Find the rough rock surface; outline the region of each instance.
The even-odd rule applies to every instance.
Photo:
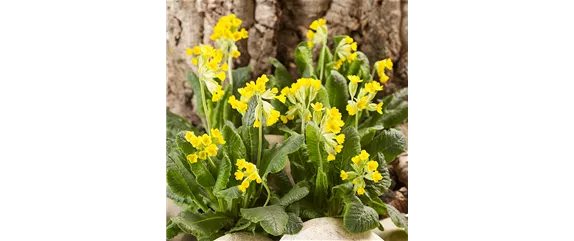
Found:
[[[266,0],[167,0],[166,5],[167,85],[166,96],[168,108],[173,112],[194,121],[198,120],[194,113],[194,106],[192,102],[193,93],[186,79],[186,72],[193,70],[189,60],[185,53],[185,49],[202,43],[211,44],[209,36],[219,17],[233,13],[243,20],[243,25],[249,32],[249,39],[237,42],[242,56],[234,61],[234,66],[252,65],[253,69],[253,77],[272,72],[272,67],[268,62],[269,57],[276,57],[295,74],[295,66],[293,58],[294,48],[298,43],[305,40],[305,35],[309,25],[314,19],[325,18],[331,35],[348,34],[358,42],[359,49],[367,55],[371,63],[388,56],[394,61],[395,70],[389,73],[392,77],[385,88],[386,94],[408,85],[408,60],[407,53],[408,37],[407,32],[408,0],[296,0],[290,1]]]
[[[371,231],[366,232],[358,234],[353,234],[346,231],[342,219],[327,217],[312,219],[303,223],[303,227],[301,231],[297,234],[293,235],[285,235],[279,240],[378,240],[383,241],[380,237]]]
[[[255,235],[251,233],[247,232],[237,232],[235,233],[227,234],[223,236],[216,239],[214,240],[217,241],[270,241],[273,240],[267,237],[255,234]]]
[[[408,237],[403,228],[400,228],[395,225],[390,218],[386,218],[382,220],[380,220],[380,222],[384,229],[384,231],[382,231],[378,229],[373,230],[373,232],[382,238],[386,241],[407,241]]]

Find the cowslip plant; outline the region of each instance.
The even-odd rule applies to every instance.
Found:
[[[304,220],[323,216],[342,217],[347,230],[354,233],[363,232],[379,226],[379,215],[389,215],[398,226],[408,229],[405,217],[399,213],[391,206],[383,203],[379,197],[389,188],[391,183],[387,165],[406,149],[406,137],[394,127],[407,119],[408,112],[406,99],[407,93],[406,89],[380,99],[380,93],[389,79],[385,71],[392,69],[392,61],[388,58],[378,61],[371,67],[365,55],[358,50],[357,43],[350,36],[334,36],[333,41],[333,50],[329,49],[327,42],[328,30],[325,20],[320,19],[313,22],[307,35],[308,40],[299,44],[295,52],[295,61],[301,78],[294,84],[308,80],[315,80],[312,96],[305,92],[294,92],[284,83],[293,79],[283,65],[272,58],[271,62],[275,67],[275,78],[277,86],[286,86],[280,93],[288,98],[284,102],[288,107],[285,118],[281,117],[283,125],[278,128],[285,132],[286,136],[305,135],[305,145],[297,151],[289,155],[291,172],[294,180],[298,185],[310,187],[310,194],[298,203],[299,212]],[[313,57],[313,49],[316,45],[321,47],[316,64]],[[319,90],[326,90],[325,95],[320,98]],[[275,174],[278,180],[282,179],[281,175]],[[336,121],[327,117],[335,117]]]
[[[231,15],[221,18],[215,28],[211,39],[215,40],[216,46],[203,45],[190,48],[187,52],[191,57],[192,64],[197,66],[197,74],[190,72],[188,78],[196,94],[196,103],[201,106],[204,126],[203,131],[183,122],[182,119],[168,112],[167,153],[167,196],[184,210],[167,222],[167,238],[171,238],[182,232],[192,234],[200,240],[212,240],[227,233],[247,230],[273,236],[297,233],[302,227],[302,221],[297,213],[293,212],[292,205],[308,194],[308,187],[297,186],[280,195],[269,187],[268,174],[277,173],[285,167],[288,154],[298,150],[305,138],[301,135],[291,136],[282,143],[271,146],[263,137],[263,126],[271,126],[279,120],[280,114],[269,101],[278,93],[277,88],[267,89],[265,84],[270,81],[263,75],[255,81],[247,82],[250,67],[233,70],[230,59],[240,56],[234,41],[248,37],[245,29],[237,30],[242,21]],[[239,119],[240,127],[236,128],[236,124],[232,120]],[[227,84],[223,83],[226,78],[225,70],[230,80]],[[246,84],[241,88],[233,87],[233,78],[237,87]]]

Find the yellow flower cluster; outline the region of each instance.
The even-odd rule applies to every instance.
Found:
[[[189,56],[193,56],[191,63],[198,66],[199,80],[203,82],[212,95],[212,101],[214,102],[220,100],[224,93],[222,86],[214,79],[217,78],[221,81],[224,81],[226,77],[225,71],[227,71],[228,67],[227,63],[222,63],[223,57],[223,52],[219,49],[215,49],[211,46],[208,45],[194,46],[193,49],[187,48],[185,53]]]
[[[326,150],[328,154],[327,160],[331,161],[335,160],[335,155],[341,152],[343,147],[342,143],[343,144],[345,140],[345,135],[343,134],[336,135],[341,132],[341,128],[345,123],[341,120],[342,116],[338,109],[334,107],[330,109],[325,109],[325,115],[321,119],[320,126],[321,134],[325,140],[324,145]],[[321,114],[322,110],[317,111],[316,108],[313,115],[317,114],[318,119]],[[316,102],[313,108],[318,107]],[[317,104],[321,104],[321,108],[322,106],[321,102]]]
[[[321,19],[315,20],[311,23],[310,28],[307,33],[307,39],[308,39],[307,43],[309,48],[312,48],[314,44],[326,43],[327,38],[328,34],[328,29],[326,25],[326,20],[322,18]]]
[[[379,165],[378,162],[371,160],[369,162],[369,154],[363,149],[360,154],[352,158],[353,165],[351,165],[354,170],[348,172],[341,170],[340,176],[342,180],[353,179],[352,183],[354,184],[354,191],[359,195],[363,195],[365,192],[365,183],[364,179],[370,180],[374,182],[380,182],[383,178],[381,174],[377,169]]]
[[[366,83],[361,89],[356,97],[355,96],[358,87],[358,83],[363,82],[358,76],[352,75],[347,76],[350,81],[349,86],[349,92],[352,99],[348,101],[348,105],[346,107],[347,112],[352,116],[357,114],[358,111],[366,110],[371,111],[376,111],[380,114],[382,114],[382,107],[383,103],[381,102],[377,104],[371,103],[375,96],[377,92],[382,90],[384,87],[377,82],[373,81]]]
[[[245,161],[245,159],[238,159],[236,162],[238,169],[234,174],[236,180],[243,180],[241,184],[237,188],[243,192],[246,192],[246,190],[249,186],[251,181],[256,181],[257,183],[261,183],[262,181],[258,173],[258,171],[255,164],[248,162]]]
[[[210,156],[216,156],[218,148],[217,145],[224,144],[226,143],[221,133],[218,129],[211,129],[211,135],[204,134],[201,136],[195,136],[194,132],[187,131],[185,137],[185,138],[197,151],[194,153],[187,155],[187,160],[191,163],[196,163],[198,159],[202,160],[206,160]]]
[[[385,69],[392,70],[393,66],[393,64],[390,58],[385,59],[380,61],[377,61],[374,66],[375,66],[378,75],[381,83],[385,83],[387,82],[389,78],[385,73]]]
[[[295,83],[291,84],[291,87],[285,87],[281,90],[281,94],[275,97],[275,98],[285,104],[292,104],[288,106],[289,110],[287,111],[285,115],[280,117],[284,124],[289,120],[294,120],[294,115],[298,113],[303,120],[304,117],[310,119],[311,113],[307,108],[310,104],[316,97],[319,91],[322,87],[321,85],[321,81],[316,79],[310,78],[299,78]]]
[[[334,68],[338,70],[346,60],[349,63],[356,59],[357,55],[356,50],[357,52],[357,42],[354,42],[354,39],[346,35],[345,39],[340,41],[337,46],[335,50],[335,54],[338,59],[335,63],[335,64]]]
[[[256,80],[246,83],[245,87],[237,89],[241,96],[238,101],[234,96],[230,96],[228,103],[242,114],[244,114],[247,109],[248,103],[252,97],[256,97],[258,103],[255,109],[255,118],[254,127],[260,127],[262,121],[261,117],[265,117],[265,123],[268,127],[274,124],[279,120],[280,114],[267,100],[277,98],[278,88],[266,89],[266,84],[269,80],[266,75],[263,75]]]
[[[241,26],[242,20],[238,19],[235,14],[225,16],[221,17],[218,22],[213,29],[213,33],[210,37],[211,40],[217,40],[223,38],[234,41],[239,41],[239,40],[248,38],[248,32],[243,27],[240,31],[239,28],[240,24]]]

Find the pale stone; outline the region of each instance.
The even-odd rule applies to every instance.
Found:
[[[269,238],[264,236],[247,232],[237,232],[235,233],[227,234],[223,236],[216,239],[214,240],[217,241],[269,241],[273,240]]]
[[[166,221],[167,221],[172,217],[177,216],[182,210],[181,208],[174,203],[171,199],[167,198],[166,199]]]
[[[365,233],[354,234],[347,231],[344,226],[343,220],[339,218],[324,217],[322,218],[312,219],[303,223],[303,227],[301,231],[297,234],[293,235],[284,235],[280,240],[376,240],[381,241],[384,240],[371,231],[363,232]]]

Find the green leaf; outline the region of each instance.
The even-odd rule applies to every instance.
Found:
[[[187,130],[191,130],[193,129],[191,125],[188,120],[173,113],[166,109],[166,139],[175,139],[176,136],[178,132]]]
[[[227,125],[223,128],[222,135],[227,143],[223,145],[223,149],[227,152],[232,163],[234,163],[238,159],[244,159],[247,157],[246,150],[244,143],[239,134],[231,127],[231,126]]]
[[[221,198],[225,200],[229,203],[231,203],[233,200],[241,197],[243,193],[238,189],[238,186],[234,186],[226,189],[215,192],[214,194],[217,198]]]
[[[395,127],[395,126],[400,124],[404,122],[404,121],[408,119],[408,103],[405,101],[399,104],[396,108],[388,110],[384,113],[382,117],[383,125],[387,128]]]
[[[250,66],[244,66],[246,67],[241,67],[233,70],[232,72],[233,80],[233,95],[238,96],[239,96],[237,89],[244,87],[245,85],[248,81],[249,80],[252,69],[252,67]]]
[[[325,108],[331,108],[331,106],[329,100],[329,94],[324,86],[322,86],[322,88],[317,92],[317,96],[315,100],[316,101],[322,103]]]
[[[215,104],[215,108],[210,111],[210,117],[211,123],[210,121],[211,128],[215,128],[220,129],[223,127],[225,119],[223,117],[224,110],[226,106],[231,105],[226,101],[228,100],[230,95],[231,95],[231,88],[228,84],[224,89],[224,94],[220,100],[216,102],[212,102],[211,99],[207,101],[214,103]]]
[[[285,87],[291,85],[289,84],[293,83],[293,79],[290,73],[285,66],[276,59],[272,57],[270,57],[270,62],[275,68],[274,77],[275,75],[275,87],[276,87],[280,90]]]
[[[396,208],[391,205],[387,204],[385,204],[387,208],[389,216],[393,222],[397,227],[401,227],[405,228],[405,232],[408,233],[408,221],[404,215],[405,214],[400,213]]]
[[[329,99],[330,104],[340,110],[340,111],[345,110],[347,103],[349,99],[349,93],[347,83],[347,79],[338,72],[334,70],[331,70],[331,74],[327,81],[325,86],[328,93]]]
[[[183,232],[179,227],[178,225],[174,223],[170,220],[169,220],[166,226],[166,237],[167,239],[171,239],[179,234]]]
[[[230,160],[226,153],[225,152],[218,165],[217,164],[218,169],[218,173],[217,180],[214,186],[214,192],[216,191],[223,190],[226,186],[230,178],[232,165]]]
[[[359,134],[354,126],[347,126],[341,131],[345,136],[345,142],[343,143],[343,147],[341,153],[337,156],[341,156],[342,158],[337,157],[335,161],[335,165],[340,169],[346,169],[345,163],[350,167],[351,160],[353,156],[359,155],[361,150],[361,146],[359,143]]]
[[[402,132],[393,128],[388,130],[384,130],[372,140],[365,150],[371,155],[376,155],[376,153],[382,153],[387,163],[391,162],[400,154],[406,151],[406,138]]]
[[[261,176],[264,176],[269,173],[275,173],[281,171],[285,167],[287,159],[287,155],[296,151],[300,148],[304,141],[304,137],[302,135],[290,136],[283,144],[277,144],[271,149],[264,150],[263,157],[261,162],[258,168]]]
[[[252,223],[252,222],[244,218],[240,218],[235,225],[229,232],[230,233],[240,231],[245,229],[249,227]]]
[[[255,223],[259,223],[264,230],[271,235],[278,236],[284,234],[285,227],[288,221],[288,215],[285,211],[283,206],[278,205],[272,205],[268,206],[246,209],[242,208],[240,212],[243,217]]]
[[[206,167],[203,162],[207,162],[209,160],[198,160],[198,162],[191,164],[190,165],[192,171],[196,177],[197,183],[203,187],[206,188],[212,187],[215,185],[215,181],[212,175]]]
[[[169,186],[172,192],[177,195],[185,198],[189,198],[193,196],[193,194],[182,174],[177,170],[173,169],[168,169],[167,172],[167,183]]]
[[[380,153],[379,153],[375,156],[375,160],[379,163],[377,170],[382,175],[383,179],[373,185],[374,191],[375,191],[377,196],[380,196],[384,194],[391,185],[391,178],[388,170],[387,163],[385,160],[384,156]]]
[[[359,133],[360,138],[361,146],[365,146],[369,143],[370,143],[373,138],[375,135],[376,131],[378,131],[384,129],[384,126],[380,125],[374,125],[376,126],[371,126],[364,128],[360,128]]]
[[[373,208],[363,205],[359,198],[353,195],[349,195],[346,199],[346,204],[343,213],[343,217],[344,225],[347,230],[352,233],[362,233],[380,226],[377,212]]]
[[[176,136],[176,143],[178,147],[183,153],[186,157],[188,155],[196,152],[196,150],[192,145],[192,144],[188,142],[185,138],[186,131],[180,131]]]
[[[352,182],[345,182],[345,183],[337,185],[333,187],[332,188],[332,192],[334,197],[343,199],[343,198],[352,193],[353,189],[353,185]]]
[[[334,45],[335,47],[338,46],[339,42],[345,39],[348,35],[338,35],[333,37],[334,43],[333,47]]]
[[[243,125],[237,129],[240,135],[246,149],[246,153],[249,158],[249,161],[253,162],[257,161],[259,136],[258,135],[258,128],[254,128],[253,125],[255,118],[255,110],[257,103],[256,99],[252,98],[248,104],[248,108],[243,118]]]
[[[312,76],[314,72],[312,51],[307,47],[307,43],[305,42],[301,42],[303,43],[298,44],[295,50],[295,61],[297,68],[297,70],[301,76],[301,77],[308,78]]]
[[[190,84],[193,90],[193,91],[196,101],[195,105],[199,107],[203,106],[202,102],[201,93],[201,86],[199,82],[199,79],[195,73],[190,71],[191,72],[187,72],[187,80]],[[197,110],[197,114],[200,116],[205,116],[205,114],[203,110],[203,108],[196,108]]]
[[[320,159],[322,159],[326,160],[326,156],[322,158],[321,154],[327,153],[325,152],[321,153],[322,151],[322,146],[320,145],[321,141],[321,136],[320,136],[318,127],[313,123],[309,123],[306,127],[306,132],[305,130],[306,137],[306,141],[308,154],[309,156],[309,160],[317,166],[319,166],[319,162],[323,160]]]
[[[286,194],[279,200],[278,204],[285,207],[305,197],[309,193],[309,189],[307,187],[303,187],[295,186]]]
[[[369,61],[365,54],[360,51],[356,51],[357,55],[357,58],[351,63],[349,68],[347,72],[347,75],[357,75],[361,77],[361,79],[365,80],[370,79],[370,75],[369,70],[370,69],[369,65]]]
[[[286,225],[284,233],[287,234],[296,234],[302,229],[303,225],[303,223],[301,219],[297,214],[293,213],[287,213],[288,215],[288,221]]]
[[[178,225],[184,232],[192,234],[198,237],[210,236],[216,233],[221,229],[227,225],[231,224],[232,219],[222,214],[209,211],[205,213],[201,214],[195,214],[188,212],[182,211],[184,212],[180,212],[178,216],[172,217],[172,221]]]

